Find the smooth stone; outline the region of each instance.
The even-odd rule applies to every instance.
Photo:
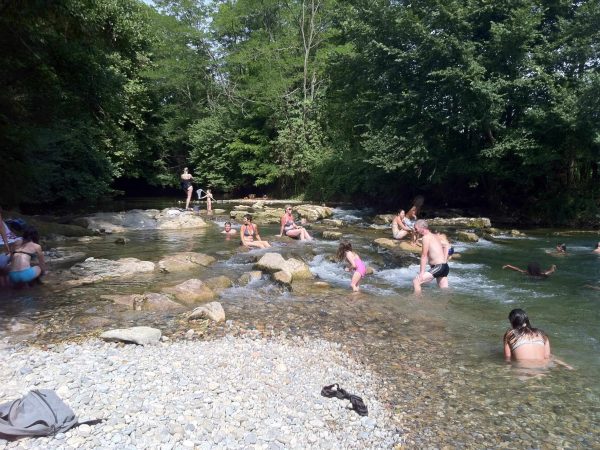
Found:
[[[478,235],[472,232],[464,231],[457,231],[456,236],[457,240],[465,242],[478,242],[479,238]]]
[[[332,240],[337,240],[342,238],[343,234],[340,232],[336,231],[326,230],[325,232],[324,230],[322,235],[323,239]]]
[[[459,228],[469,228],[482,229],[491,227],[491,222],[489,218],[481,217],[466,217],[444,218],[437,217],[432,219],[427,219],[427,222],[430,227]]]
[[[224,310],[222,306],[219,302],[210,302],[210,303],[194,309],[188,317],[188,320],[192,320],[201,319],[207,318],[217,323],[225,321],[225,314]]]
[[[163,288],[163,292],[172,294],[180,301],[187,305],[191,305],[202,302],[206,302],[214,299],[216,295],[204,282],[198,279],[191,279],[175,286]]]
[[[388,238],[379,238],[374,240],[374,244],[392,250],[401,250],[419,254],[421,253],[421,247],[408,241],[401,241]]]
[[[216,259],[213,257],[202,253],[194,252],[181,252],[171,255],[169,255],[161,259],[158,263],[159,269],[163,272],[175,272],[193,270],[203,267],[207,267],[215,263]]]
[[[219,277],[214,277],[204,280],[205,284],[212,290],[217,293],[219,293],[224,290],[233,286],[231,279],[225,276],[217,276]]]
[[[237,282],[240,286],[245,286],[261,279],[262,277],[262,271],[255,270],[257,271],[251,271],[243,273],[238,279]]]
[[[115,341],[132,342],[139,345],[144,345],[156,343],[159,341],[162,333],[159,329],[143,326],[135,327],[124,329],[116,329],[107,331],[101,334],[99,338],[109,341]]]

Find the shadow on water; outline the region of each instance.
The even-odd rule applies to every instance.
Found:
[[[367,228],[358,210],[337,210],[336,216],[352,217],[352,225],[340,229],[368,265],[378,268],[376,274],[365,278],[359,295],[349,292],[349,274],[329,258],[334,254],[338,243],[319,240],[309,244],[288,241],[274,242],[274,251],[306,260],[314,274],[331,287],[317,288],[311,280],[297,283],[292,292],[283,291],[267,279],[225,290],[220,299],[231,323],[210,327],[206,337],[254,331],[267,335],[280,334],[318,337],[341,343],[353,357],[376,370],[385,382],[385,392],[381,393],[393,411],[410,447],[547,448],[589,448],[598,446],[600,351],[600,292],[584,290],[581,286],[599,278],[600,258],[588,252],[586,236],[565,238],[573,253],[558,263],[550,252],[554,239],[546,233],[523,239],[496,239],[470,244],[454,244],[463,257],[451,263],[450,288],[446,293],[429,286],[420,299],[411,294],[411,280],[418,269],[418,259],[412,255],[396,256],[373,247],[372,240],[388,232]],[[1,336],[31,336],[34,330],[37,344],[91,334],[107,328],[140,325],[155,325],[167,335],[180,336],[192,326],[178,314],[132,311],[103,299],[102,295],[153,292],[193,277],[203,279],[224,274],[235,281],[264,251],[241,252],[236,238],[227,241],[220,232],[223,216],[202,231],[165,231],[149,230],[125,233],[130,242],[123,246],[116,245],[112,235],[84,244],[78,242],[48,243],[84,252],[88,256],[112,259],[131,257],[157,262],[161,257],[177,252],[199,251],[216,257],[215,265],[192,273],[154,274],[64,289],[48,285],[0,294]],[[531,374],[502,361],[501,338],[506,328],[508,311],[516,306],[526,309],[535,325],[547,330],[555,353],[577,368],[573,371],[557,368]],[[525,265],[534,254],[543,266],[556,263],[560,269],[548,280],[540,282],[501,269],[503,264]],[[271,240],[278,231],[278,226],[262,226],[260,235]]]

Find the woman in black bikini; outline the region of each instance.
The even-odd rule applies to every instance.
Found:
[[[21,287],[35,280],[45,273],[45,264],[44,255],[41,247],[38,243],[39,237],[37,230],[32,227],[27,227],[23,234],[23,242],[12,254],[11,268],[8,276],[12,284],[16,287]],[[31,266],[31,260],[36,257],[38,258],[39,266]]]
[[[193,179],[192,175],[188,172],[188,168],[185,167],[181,176],[181,188],[185,191],[187,196],[186,201],[185,209],[189,211],[189,203],[190,203],[193,190],[192,179]]]
[[[241,244],[247,247],[254,248],[268,248],[272,246],[266,241],[261,240],[258,230],[257,226],[252,223],[252,215],[246,214],[243,220],[243,224],[240,231]]]

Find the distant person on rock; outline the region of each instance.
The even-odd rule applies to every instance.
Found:
[[[188,172],[188,168],[185,167],[180,177],[181,179],[181,186],[186,194],[186,200],[185,209],[188,210],[190,209],[189,206],[191,199],[193,188],[192,182],[193,176]]]
[[[535,262],[530,262],[525,270],[515,266],[511,265],[504,265],[501,269],[507,269],[519,272],[523,274],[527,275],[531,277],[542,278],[547,278],[550,274],[554,273],[558,266],[552,265],[548,270],[542,271],[539,263]]]
[[[411,238],[411,242],[414,244],[417,244],[418,234],[415,229],[415,225],[417,221],[417,206],[412,206],[408,211],[405,216],[403,220],[406,227],[410,230]]]
[[[45,273],[45,261],[43,252],[39,242],[39,236],[37,230],[32,227],[27,227],[23,234],[23,241],[12,253],[12,260],[9,275],[9,279],[14,287],[21,287],[37,279]],[[31,261],[37,257],[39,265],[32,266]]]
[[[269,248],[272,246],[266,241],[261,240],[258,230],[257,226],[252,223],[252,215],[246,214],[243,220],[243,224],[240,230],[240,234],[241,244],[247,247],[254,248]]]
[[[404,220],[406,216],[405,212],[402,208],[397,214],[392,221],[392,230],[393,238],[399,240],[403,239],[408,235],[412,233],[412,230],[405,224]]]
[[[419,274],[413,279],[413,285],[415,294],[420,294],[422,290],[421,286],[435,279],[440,288],[448,288],[448,281],[449,267],[447,263],[448,255],[448,244],[441,241],[440,238],[429,230],[427,222],[423,220],[418,220],[415,224],[415,231],[422,236],[422,244]],[[428,262],[430,266],[429,271],[426,271],[426,266]]]
[[[294,238],[301,240],[312,240],[312,238],[304,227],[296,225],[292,212],[292,207],[287,204],[284,215],[281,218],[281,226],[279,235],[280,237],[284,234],[289,237]]]
[[[339,245],[337,253],[337,259],[340,261],[346,260],[350,266],[345,268],[346,271],[354,270],[351,281],[351,287],[354,292],[358,292],[360,280],[366,275],[366,267],[364,263],[358,255],[358,254],[353,251],[352,246],[350,242],[342,241]]]

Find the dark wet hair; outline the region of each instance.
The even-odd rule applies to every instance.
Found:
[[[348,251],[352,251],[352,246],[350,242],[346,241],[341,241],[338,248],[336,255],[337,259],[341,261],[345,258],[345,253]]]
[[[28,226],[24,229],[23,236],[24,243],[31,242],[33,242],[37,244],[39,243],[39,236],[38,231],[34,227]]]
[[[565,252],[567,251],[567,247],[565,243],[559,243],[558,245],[557,243],[557,248],[560,248],[561,251]]]
[[[244,217],[245,218],[249,221],[252,222],[252,215],[248,214],[244,215]]]
[[[514,309],[510,311],[508,318],[512,328],[506,333],[505,338],[511,346],[521,337],[525,335],[541,335],[546,342],[547,336],[543,330],[532,327],[527,314],[523,309]]]
[[[539,263],[535,262],[530,262],[527,266],[527,275],[538,277],[542,277],[545,276],[542,272],[541,268]]]
[[[231,222],[227,221],[227,223],[226,221],[224,225],[227,226],[227,225],[231,226],[232,225]]]

